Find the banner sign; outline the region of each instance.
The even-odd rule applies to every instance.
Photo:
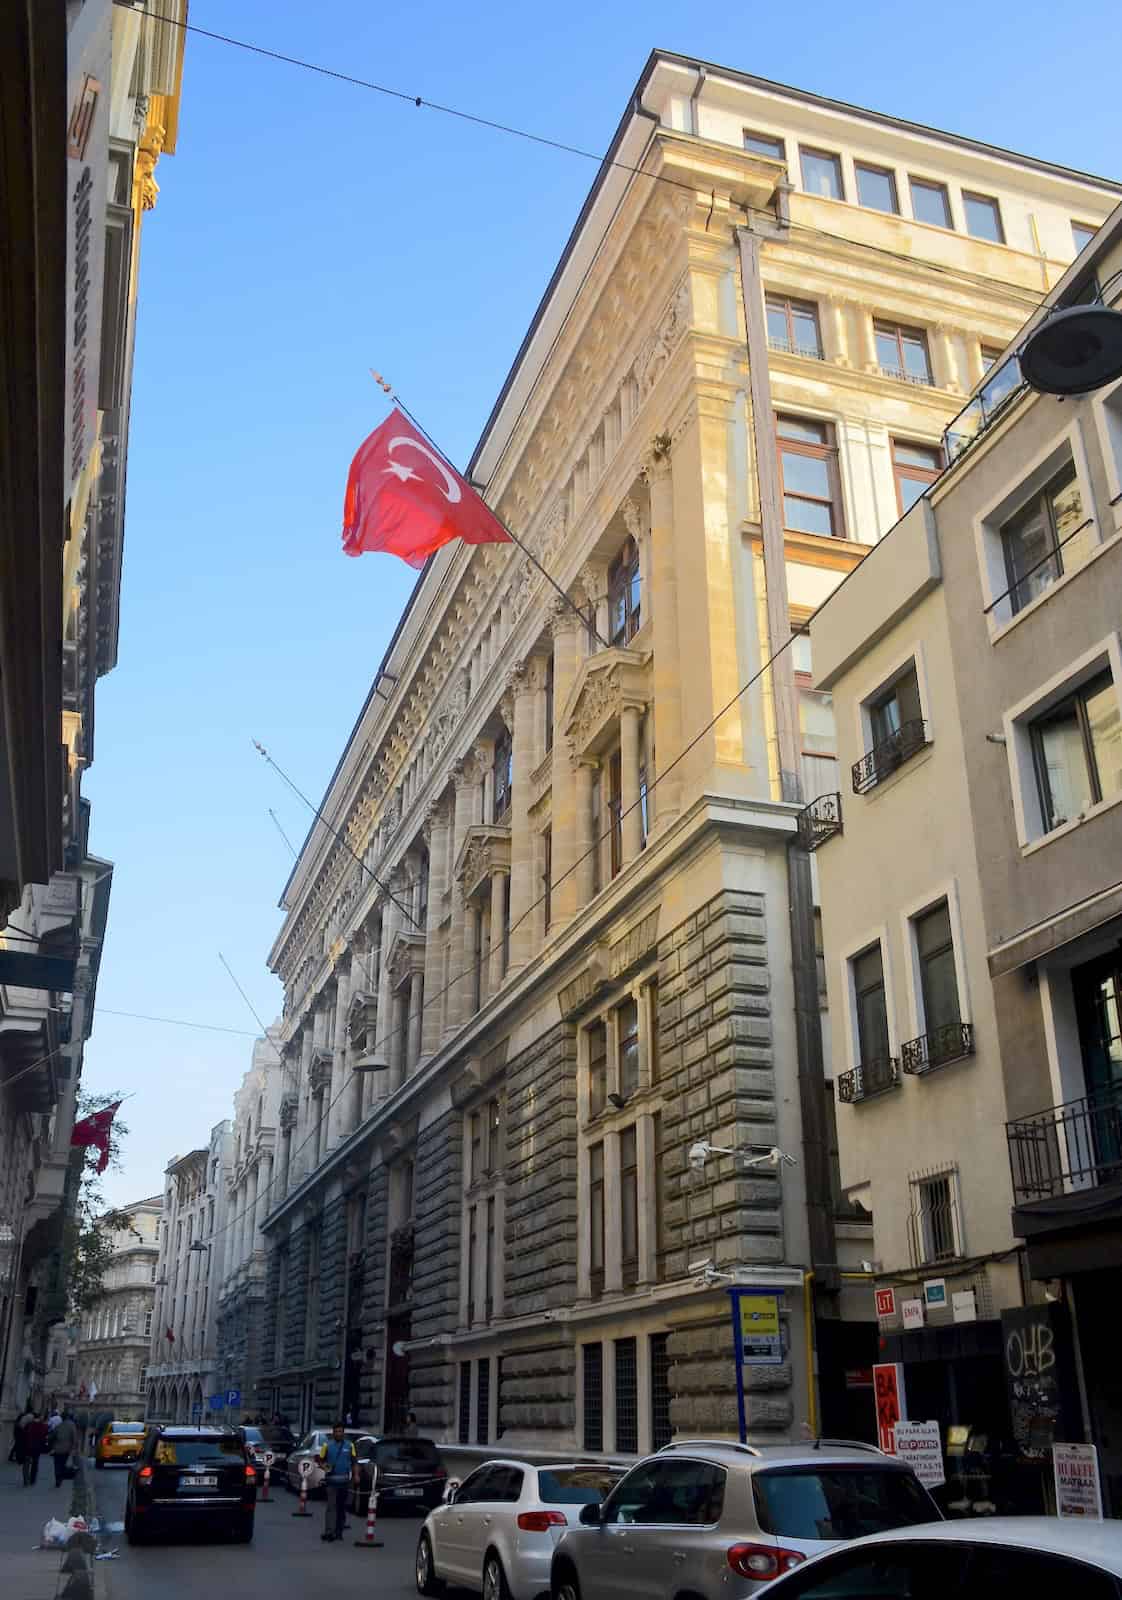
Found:
[[[878,1319],[883,1320],[893,1318],[896,1313],[895,1290],[891,1287],[875,1289],[875,1303]]]
[[[1079,1518],[1085,1520],[1102,1520],[1103,1515],[1097,1449],[1094,1445],[1057,1443],[1052,1446],[1058,1517]]]
[[[939,1426],[938,1422],[901,1422],[895,1424],[894,1439],[896,1456],[910,1465],[922,1484],[929,1488],[939,1487],[946,1482]]]
[[[907,1418],[904,1372],[903,1365],[896,1363],[880,1363],[873,1366],[874,1392],[879,1447],[887,1454],[895,1454],[895,1426]]]
[[[906,1330],[923,1328],[925,1324],[924,1309],[924,1302],[918,1298],[913,1298],[902,1301],[900,1305],[903,1326]]]
[[[739,1431],[741,1442],[745,1442],[747,1435],[747,1408],[744,1380],[744,1367],[781,1364],[784,1358],[781,1308],[784,1291],[780,1289],[734,1287],[729,1290],[736,1364]]]
[[[1019,1453],[1028,1460],[1045,1461],[1055,1440],[1081,1431],[1072,1336],[1067,1310],[1061,1303],[1045,1303],[1006,1309],[1001,1314],[1003,1359],[1013,1436]]]
[[[925,1280],[923,1284],[924,1301],[928,1309],[945,1309],[948,1304],[946,1285],[944,1278]]]

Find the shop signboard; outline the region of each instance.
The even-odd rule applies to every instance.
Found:
[[[948,1309],[948,1299],[945,1279],[944,1278],[923,1281],[923,1296],[926,1307],[930,1310],[937,1309]]]
[[[955,1323],[975,1322],[977,1318],[977,1306],[975,1290],[971,1288],[966,1290],[954,1292],[952,1296],[952,1316]]]
[[[895,1429],[897,1424],[907,1418],[904,1370],[901,1363],[880,1363],[873,1366],[874,1394],[879,1445],[882,1450],[889,1454],[895,1454]]]
[[[1007,1309],[1001,1313],[1003,1362],[1013,1438],[1019,1454],[1025,1459],[1045,1463],[1054,1441],[1081,1431],[1070,1319],[1065,1305],[1053,1302]]]
[[[937,1421],[921,1422],[901,1422],[896,1423],[894,1434],[895,1453],[911,1467],[920,1481],[928,1488],[940,1487],[946,1482],[939,1425]]]
[[[1086,1520],[1102,1520],[1103,1515],[1097,1449],[1094,1445],[1055,1443],[1052,1447],[1058,1517]]]
[[[896,1306],[895,1291],[891,1286],[875,1289],[875,1303],[878,1319],[885,1320],[893,1318],[896,1313]]]
[[[904,1330],[922,1329],[925,1324],[923,1301],[917,1297],[901,1301],[900,1307]]]

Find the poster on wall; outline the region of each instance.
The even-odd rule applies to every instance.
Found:
[[[897,1424],[907,1418],[905,1383],[903,1365],[898,1363],[880,1363],[873,1366],[874,1394],[879,1447],[887,1454],[895,1454],[895,1429]]]
[[[754,1366],[779,1365],[784,1359],[781,1314],[784,1290],[777,1288],[748,1289],[737,1287],[729,1290],[736,1366],[739,1432],[741,1441],[746,1441],[748,1408],[745,1386],[745,1369]]]
[[[937,1421],[921,1422],[901,1422],[896,1423],[894,1433],[895,1453],[911,1467],[922,1484],[929,1488],[939,1487],[946,1482],[939,1425]]]
[[[1013,1437],[1019,1454],[1027,1460],[1046,1463],[1054,1441],[1081,1432],[1077,1382],[1070,1320],[1066,1307],[1053,1301],[1004,1310],[1001,1315],[1003,1360]]]
[[[924,1303],[920,1298],[911,1298],[901,1301],[900,1305],[903,1327],[907,1330],[921,1329],[925,1326]]]
[[[1079,1518],[1085,1520],[1102,1520],[1102,1502],[1097,1449],[1093,1445],[1057,1443],[1052,1446],[1057,1508],[1057,1515],[1062,1518]]]

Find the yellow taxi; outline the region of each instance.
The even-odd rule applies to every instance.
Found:
[[[143,1422],[123,1421],[113,1421],[104,1430],[98,1438],[95,1449],[95,1462],[98,1470],[110,1464],[135,1461],[139,1458],[145,1435],[145,1426]]]

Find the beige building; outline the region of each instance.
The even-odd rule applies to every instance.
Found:
[[[102,1294],[81,1325],[77,1353],[77,1398],[124,1421],[144,1418],[148,1363],[154,1316],[162,1195],[119,1208],[128,1225],[111,1233],[112,1254],[104,1276]]]
[[[1122,614],[1122,382],[1062,403],[1025,387],[1017,357],[1021,335],[947,432],[949,468],[812,622],[816,680],[834,696],[840,760],[852,769],[843,827],[819,852],[843,1186],[873,1213],[878,1288],[894,1291],[881,1318],[886,1360],[904,1362],[910,1416],[943,1423],[952,1461],[970,1433],[986,1474],[952,1494],[1026,1510],[1044,1503],[1052,1438],[1098,1443],[1107,1505],[1122,1511],[1122,1459],[1116,1444],[1119,1407],[1108,1336],[1122,1242],[1118,1135],[1122,1074],[1118,799],[1122,798],[1119,619]],[[1048,298],[1053,308],[1119,295],[1122,209],[1115,212]]]
[[[391,1427],[413,1408],[424,1431],[459,1440],[636,1453],[682,1429],[736,1432],[740,1398],[753,1435],[868,1431],[873,1409],[860,1375],[877,1344],[861,1261],[871,1250],[868,1217],[843,1203],[831,1163],[807,842],[818,842],[802,802],[839,791],[832,709],[803,640],[763,665],[939,471],[944,427],[1074,253],[1072,222],[1098,224],[1113,204],[1113,187],[1063,169],[659,52],[651,57],[471,461],[470,474],[593,628],[511,547],[447,548],[427,565],[321,805],[335,829],[314,828],[283,894],[284,921],[269,961],[284,983],[285,1085],[269,1215],[265,1372],[274,1408],[305,1424],[349,1409]],[[727,1289],[762,1295],[779,1328],[774,1364],[751,1364],[738,1397]]]

